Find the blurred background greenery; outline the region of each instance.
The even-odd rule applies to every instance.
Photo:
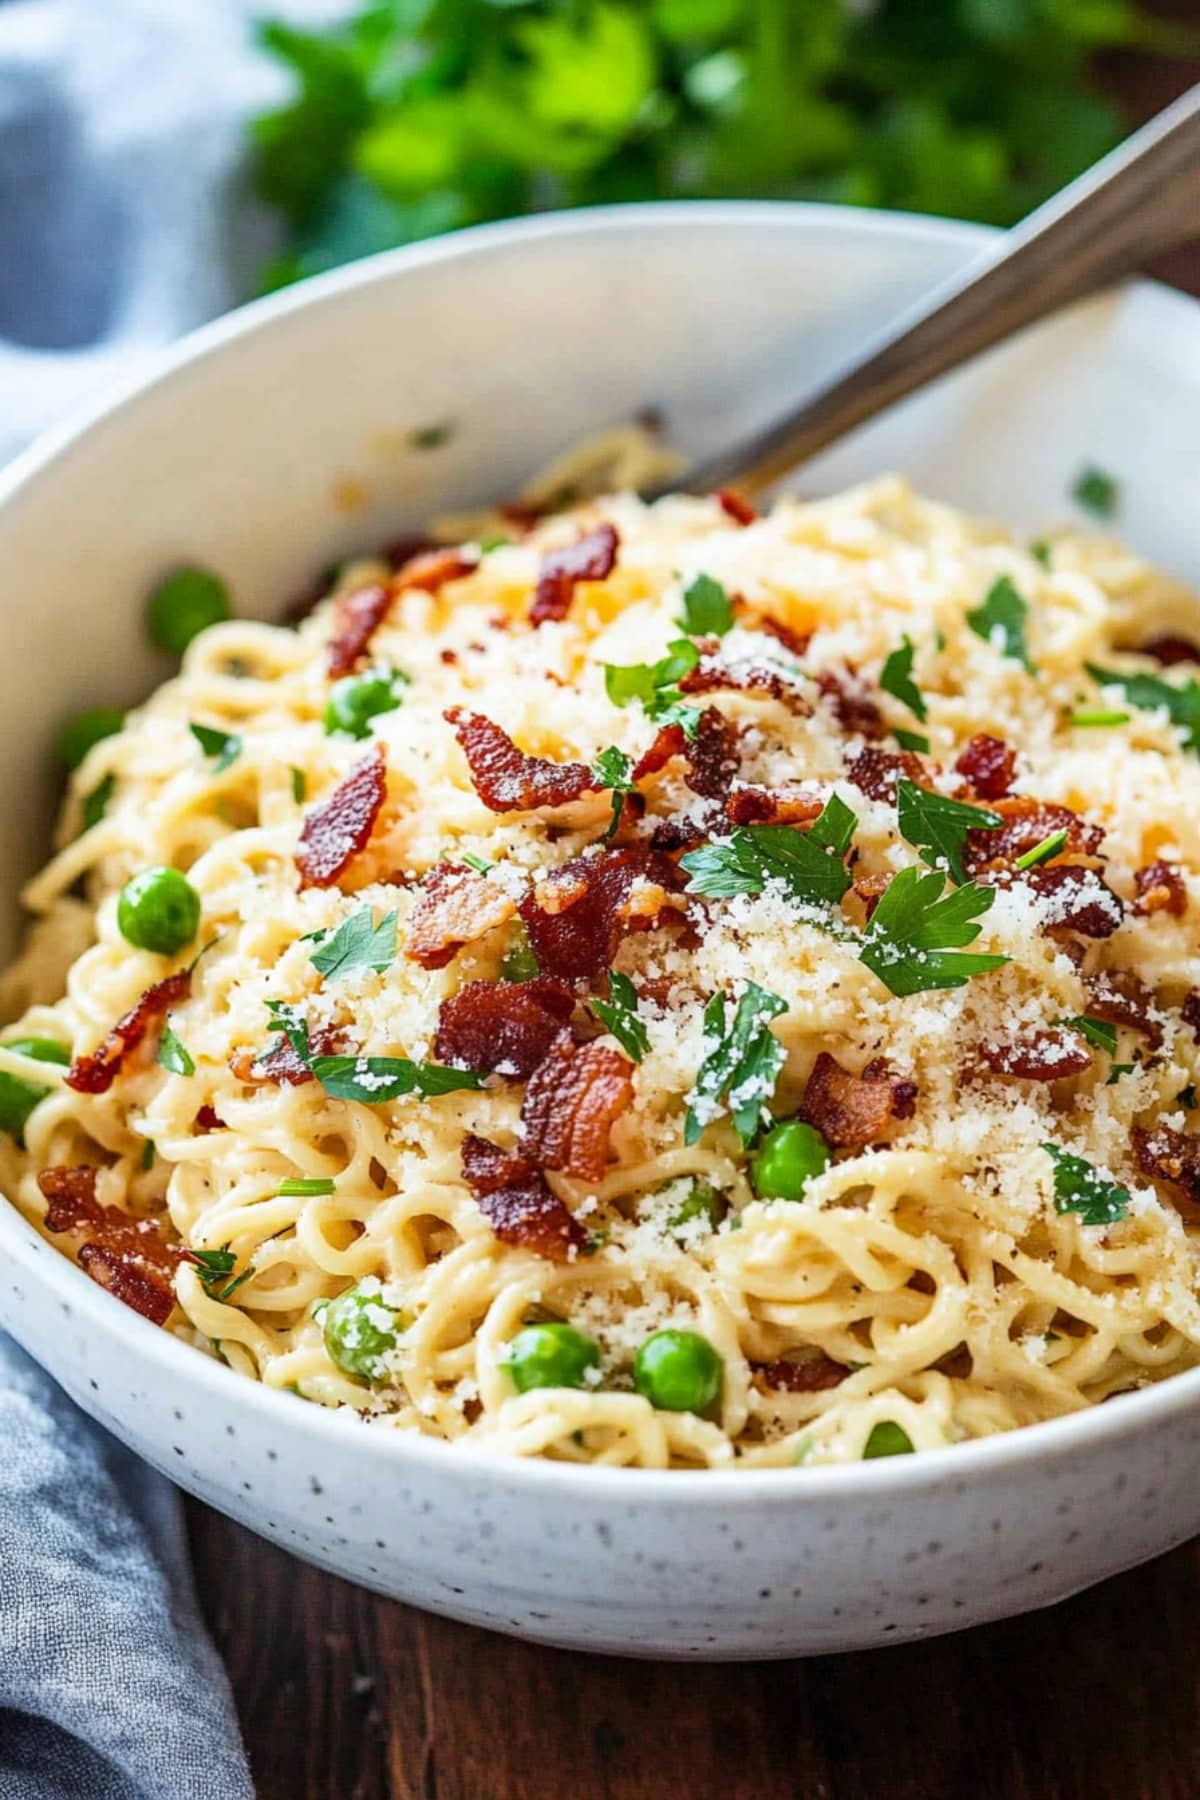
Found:
[[[254,185],[281,217],[285,248],[265,272],[263,286],[274,287],[362,255],[470,224],[550,208],[677,197],[791,197],[897,208],[1009,224],[1089,165],[1123,135],[1127,123],[1096,81],[1096,55],[1110,48],[1196,54],[1200,29],[1152,16],[1132,0],[378,0],[334,27],[306,32],[277,21],[260,26],[262,41],[294,74],[294,99],[252,123]]]

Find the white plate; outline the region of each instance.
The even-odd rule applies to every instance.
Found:
[[[138,388],[37,448],[0,480],[0,566],[4,571],[0,712],[6,723],[6,804],[0,819],[0,861],[8,896],[44,853],[55,724],[84,704],[141,695],[164,674],[142,642],[141,597],[166,566],[193,557],[226,573],[245,612],[274,615],[332,559],[396,535],[438,510],[511,491],[542,459],[592,429],[656,405],[676,442],[699,453],[762,418],[911,298],[979,252],[987,237],[969,227],[798,205],[706,204],[597,211],[494,227],[370,261],[249,308],[187,340]],[[558,1643],[641,1654],[760,1657],[863,1646],[949,1629],[1047,1603],[1169,1547],[1200,1529],[1200,1371],[1077,1417],[944,1452],[828,1470],[659,1474],[500,1461],[379,1430],[245,1381],[147,1324],[102,1292],[0,1202],[0,1319],[96,1417],[185,1487],[311,1560],[392,1595],[466,1619]],[[1200,390],[1200,308],[1145,283],[1028,335],[830,453],[804,475],[814,492],[897,466],[937,496],[1035,528],[1069,513],[1069,485],[1083,463],[1095,462],[1121,478],[1125,535],[1184,576],[1200,577],[1194,493]],[[405,434],[448,421],[455,429],[442,449],[411,451]]]

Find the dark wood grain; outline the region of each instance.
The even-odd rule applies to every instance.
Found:
[[[188,1504],[198,1584],[210,1623],[229,1668],[261,1800],[1200,1800],[1200,1542],[1043,1613],[919,1646],[801,1662],[703,1667],[595,1659],[519,1644],[382,1601],[295,1561],[197,1504]],[[1144,118],[1200,76],[1200,66],[1123,59],[1109,63],[1104,76]],[[1200,295],[1200,245],[1163,259],[1154,272]],[[1200,19],[1200,5],[1175,5],[1175,15]]]

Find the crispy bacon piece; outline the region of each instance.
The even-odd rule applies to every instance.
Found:
[[[634,766],[631,779],[636,782],[659,772],[676,756],[683,756],[687,750],[687,740],[682,726],[678,722],[660,726],[653,741]]]
[[[893,1120],[904,1120],[913,1116],[918,1089],[916,1083],[893,1073],[883,1059],[873,1059],[859,1076],[843,1069],[829,1053],[819,1053],[804,1092],[799,1114],[818,1130],[836,1148],[859,1148],[874,1141]]]
[[[333,620],[333,634],[327,646],[327,669],[331,678],[343,677],[353,671],[368,648],[372,636],[387,614],[392,601],[392,590],[382,583],[373,583],[341,596],[337,603]]]
[[[997,800],[1008,794],[1015,773],[1016,751],[1004,741],[984,733],[973,736],[956,759],[955,768],[970,784],[976,795],[987,800]]]
[[[802,1361],[783,1360],[750,1363],[752,1384],[761,1392],[813,1393],[829,1390],[841,1384],[851,1372],[848,1367],[837,1362],[823,1352],[818,1352]]]
[[[1152,991],[1132,971],[1110,970],[1083,979],[1087,995],[1087,1015],[1115,1024],[1128,1026],[1144,1035],[1153,1048],[1160,1046],[1163,1038],[1163,1028]]]
[[[1137,870],[1135,875],[1136,899],[1134,911],[1146,917],[1162,911],[1177,917],[1186,913],[1188,899],[1186,885],[1179,865],[1160,859]]]
[[[748,786],[737,788],[726,798],[725,811],[728,820],[735,825],[762,824],[803,824],[813,821],[822,811],[823,801],[814,794],[811,784],[793,783],[774,790]]]
[[[1200,662],[1200,649],[1194,641],[1183,635],[1166,633],[1153,637],[1138,647],[1140,653],[1152,657],[1166,667],[1185,662]]]
[[[699,820],[679,815],[662,820],[655,824],[649,839],[650,850],[672,856],[694,849],[706,842],[711,834]],[[720,829],[719,819],[713,829]]]
[[[530,620],[535,627],[547,621],[559,621],[566,617],[572,604],[576,585],[581,581],[601,581],[608,577],[616,564],[619,541],[617,530],[610,523],[602,523],[571,544],[544,556],[541,563]]]
[[[966,834],[963,856],[965,869],[969,875],[978,875],[987,870],[1004,868],[1060,830],[1067,829],[1068,836],[1059,855],[1096,856],[1106,836],[1102,827],[1086,820],[1068,807],[1023,796],[996,799],[991,808],[1005,821],[999,827],[974,829]]]
[[[464,865],[439,863],[425,878],[408,922],[407,957],[429,970],[445,967],[464,944],[474,942],[514,916],[517,903],[495,884]]]
[[[300,1086],[314,1079],[311,1071],[287,1037],[280,1036],[273,1047],[259,1055],[247,1049],[236,1053],[230,1060],[230,1068],[238,1080],[248,1085],[277,1085]],[[310,1028],[309,1039],[310,1050],[314,1057],[337,1053],[339,1045],[338,1034],[329,1027],[318,1026]]]
[[[586,1230],[550,1189],[539,1169],[521,1152],[504,1152],[500,1147],[471,1133],[462,1140],[462,1174],[497,1238],[522,1247],[555,1262],[566,1262],[586,1250],[588,1239]]]
[[[1139,1168],[1143,1174],[1155,1180],[1169,1183],[1181,1188],[1190,1202],[1200,1205],[1200,1137],[1177,1132],[1161,1123],[1149,1130],[1138,1126],[1133,1127],[1132,1138]]]
[[[926,785],[928,777],[924,763],[916,753],[908,751],[888,751],[866,744],[847,765],[847,778],[872,800],[896,804],[898,782],[902,776],[919,785]]]
[[[539,1166],[591,1181],[601,1180],[608,1160],[610,1130],[617,1117],[629,1106],[633,1097],[632,1064],[626,1056],[599,1043],[576,1044],[568,1030],[560,1031],[546,1056],[529,1079],[522,1108],[526,1147]]]
[[[1183,1021],[1191,1027],[1195,1036],[1200,1040],[1200,988],[1192,988],[1185,997],[1181,1007],[1181,1014]]]
[[[982,1042],[977,1046],[977,1053],[982,1063],[995,1074],[1033,1081],[1050,1082],[1080,1073],[1091,1067],[1092,1057],[1083,1038],[1068,1028],[1051,1027],[1014,1040],[996,1043]]]
[[[569,1020],[575,1004],[571,989],[551,978],[540,976],[521,983],[473,981],[441,1003],[434,1047],[434,1059],[450,1066],[520,1078],[529,1077],[546,1056],[559,1033]]]
[[[38,1176],[39,1186],[48,1203],[44,1224],[51,1233],[71,1233],[81,1241],[77,1259],[87,1274],[102,1287],[156,1325],[164,1325],[174,1306],[173,1275],[186,1252],[164,1243],[155,1221],[135,1219],[114,1206],[102,1206],[96,1199],[97,1170],[86,1165],[44,1169]]]
[[[720,799],[727,795],[740,769],[739,735],[736,725],[713,706],[701,713],[694,738],[686,744],[685,755],[688,766],[687,784],[696,794],[709,799]]]
[[[522,752],[504,730],[486,717],[460,707],[451,707],[442,715],[452,725],[467,760],[473,784],[480,799],[491,810],[499,813],[565,805],[577,800],[583,793],[597,790],[597,783],[587,765],[578,762],[558,763]]]
[[[352,768],[323,803],[309,811],[305,817],[295,858],[300,877],[300,889],[334,886],[368,842],[386,794],[386,766],[382,750],[378,745]]]
[[[724,691],[736,691],[767,696],[780,702],[798,716],[809,716],[811,707],[795,681],[783,670],[751,661],[727,662],[717,653],[704,653],[696,666],[681,678],[678,685],[682,693],[693,695]]]
[[[855,878],[853,884],[853,892],[862,901],[868,922],[894,877],[891,873],[879,873],[872,875],[863,875]]]
[[[477,553],[465,551],[459,547],[432,547],[419,550],[400,563],[392,579],[391,592],[396,595],[406,589],[419,589],[435,595],[448,583],[471,574],[478,568],[480,559]]]
[[[653,905],[658,891],[678,892],[685,879],[666,854],[642,847],[608,850],[574,859],[555,870],[554,880],[522,901],[519,910],[542,972],[568,982],[583,981],[609,967],[617,943],[626,932],[653,928],[665,908]],[[648,884],[646,897],[650,910],[638,905],[634,889],[640,883]],[[560,905],[562,883],[572,896],[569,905]],[[554,911],[542,903],[555,895]]]
[[[742,526],[747,526],[756,521],[759,515],[754,506],[744,497],[734,490],[727,488],[723,488],[716,491],[714,498],[724,513],[736,523]]]
[[[190,971],[178,971],[147,989],[132,1008],[118,1020],[94,1052],[74,1059],[65,1078],[66,1084],[77,1092],[90,1094],[107,1093],[117,1075],[153,1028],[161,1024],[170,1009],[185,1000],[190,990]]]
[[[205,1102],[198,1111],[194,1123],[195,1130],[199,1134],[207,1134],[215,1130],[224,1129],[225,1124],[211,1104]]]
[[[1065,931],[1073,931],[1090,938],[1108,938],[1121,925],[1124,914],[1124,904],[1092,868],[1073,865],[1037,865],[1021,874],[1020,879],[1049,902],[1048,915],[1042,929],[1052,935]]]
[[[798,632],[770,614],[759,611],[740,595],[733,595],[732,602],[735,616],[745,628],[761,630],[781,644],[793,655],[799,658],[804,656],[810,646],[813,634]]]
[[[884,735],[885,727],[882,713],[863,685],[849,674],[844,678],[829,670],[821,670],[815,677],[820,693],[829,705],[844,732],[871,740],[877,740]]]

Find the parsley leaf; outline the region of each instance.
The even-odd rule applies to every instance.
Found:
[[[1123,674],[1088,663],[1088,672],[1101,687],[1114,686],[1120,689],[1128,702],[1139,709],[1153,711],[1165,707],[1172,722],[1184,732],[1183,746],[1200,753],[1200,686],[1192,676],[1178,686],[1150,673]]]
[[[187,1077],[195,1074],[195,1062],[169,1023],[163,1026],[156,1055],[156,1061],[170,1072]]]
[[[691,877],[687,892],[716,897],[761,893],[769,879],[783,882],[794,899],[814,905],[837,905],[852,882],[843,860],[857,823],[857,815],[834,794],[807,833],[790,826],[753,825],[735,828],[730,837],[707,845],[681,858],[681,865]]]
[[[1114,1223],[1125,1218],[1131,1198],[1126,1188],[1103,1178],[1085,1158],[1064,1151],[1049,1142],[1041,1146],[1051,1158],[1054,1165],[1055,1210],[1060,1214],[1077,1213],[1084,1225],[1099,1226]]]
[[[213,773],[221,773],[236,761],[243,749],[243,740],[240,735],[226,733],[218,729],[195,723],[189,723],[189,730],[207,757],[214,758]]]
[[[1090,1044],[1105,1051],[1111,1056],[1116,1052],[1118,1040],[1117,1027],[1112,1023],[1082,1015],[1078,1015],[1065,1018],[1057,1022],[1062,1026],[1078,1032]]]
[[[993,583],[982,605],[966,613],[966,622],[976,635],[999,650],[1002,655],[1020,662],[1029,673],[1035,673],[1025,639],[1025,627],[1029,606],[1009,576],[1003,575]]]
[[[299,1198],[331,1196],[335,1191],[335,1181],[331,1178],[284,1178],[276,1191],[278,1197],[294,1197]]]
[[[731,1020],[727,1019],[725,994],[717,993],[709,1000],[704,1013],[703,1058],[688,1100],[684,1139],[689,1147],[697,1142],[706,1126],[718,1115],[724,1096],[743,1146],[749,1144],[756,1132],[787,1052],[769,1028],[769,1021],[788,1010],[785,1000],[749,981],[738,1001]]]
[[[634,701],[639,702],[649,718],[660,724],[679,723],[689,738],[694,737],[702,710],[685,703],[677,683],[700,662],[700,651],[687,638],[680,638],[670,644],[666,655],[654,664],[604,665],[606,693],[612,704],[623,707]]]
[[[632,779],[633,759],[618,748],[610,746],[599,753],[591,769],[592,776],[603,788],[611,790],[612,801],[611,819],[601,841],[610,843],[621,822],[625,795],[635,791]]]
[[[308,1058],[308,1066],[329,1097],[375,1104],[389,1102],[415,1093],[425,1099],[460,1090],[482,1088],[484,1078],[477,1074],[432,1063],[380,1056],[321,1055]]]
[[[992,810],[961,802],[919,787],[909,779],[901,776],[897,788],[898,820],[900,832],[930,867],[937,868],[944,862],[959,885],[967,881],[961,858],[967,833],[975,829],[997,829],[1003,822],[1001,816]]]
[[[975,921],[992,906],[996,891],[970,882],[943,896],[947,878],[939,870],[924,874],[913,866],[896,874],[878,903],[867,928],[859,959],[896,995],[963,986],[971,978],[1003,966],[1010,958],[1001,954],[959,954],[960,948],[976,940],[981,928]]]
[[[609,1001],[595,999],[590,1001],[591,1009],[617,1040],[635,1063],[641,1062],[649,1048],[648,1032],[637,1014],[638,997],[633,983],[627,976],[615,971],[609,971]]]
[[[1093,465],[1089,465],[1081,470],[1072,487],[1072,496],[1078,505],[1101,519],[1111,519],[1116,510],[1119,496],[1119,485],[1114,477]]]
[[[929,754],[931,747],[930,739],[925,735],[900,728],[894,726],[892,734],[902,749],[923,754]]]
[[[1014,866],[1016,870],[1023,872],[1058,855],[1067,843],[1070,833],[1068,828],[1062,828],[1051,833],[1016,859]]]
[[[381,973],[395,960],[397,916],[395,908],[388,912],[376,927],[373,921],[373,909],[365,904],[342,922],[311,956],[310,962],[328,981],[338,980],[359,969],[369,969]]]
[[[888,655],[881,670],[880,685],[883,690],[891,694],[909,708],[921,723],[925,722],[928,715],[928,707],[912,676],[916,649],[906,634],[900,646]]]
[[[708,574],[700,574],[690,583],[683,595],[683,617],[679,622],[685,631],[694,636],[725,635],[734,625],[733,606],[723,585]]]
[[[189,1259],[196,1265],[198,1276],[208,1296],[218,1301],[226,1301],[254,1272],[251,1266],[226,1284],[226,1278],[232,1274],[236,1264],[236,1256],[227,1246],[221,1249],[193,1250],[188,1252]]]

